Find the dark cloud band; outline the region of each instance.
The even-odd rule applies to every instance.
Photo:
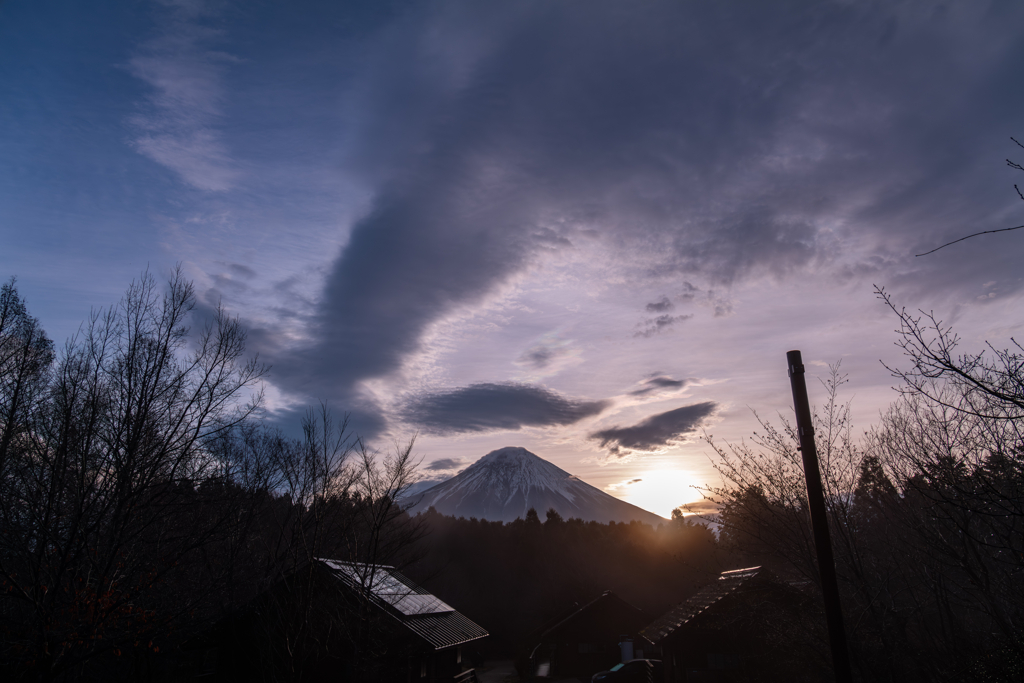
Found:
[[[572,424],[586,417],[598,414],[607,407],[608,401],[582,401],[570,399],[545,388],[531,385],[510,383],[505,384],[484,383],[419,397],[407,405],[404,415],[406,421],[418,426],[427,433],[444,434],[514,430],[529,426],[551,426]]]
[[[713,402],[704,402],[683,407],[651,416],[630,427],[614,427],[591,434],[590,438],[600,441],[602,447],[607,448],[612,454],[622,455],[630,451],[652,451],[679,440],[697,430],[707,417],[713,414],[717,404]]]
[[[700,278],[718,287],[756,277],[782,278],[812,268],[839,278],[864,278],[964,232],[1005,226],[1002,207],[1017,197],[980,168],[999,167],[1008,136],[1019,127],[1018,74],[1020,7],[997,21],[981,7],[922,21],[899,5],[797,2],[786,12],[757,3],[654,3],[637,12],[617,2],[415,4],[370,43],[354,85],[346,170],[372,190],[373,201],[326,278],[309,344],[264,354],[274,366],[273,381],[288,393],[321,398],[340,406],[368,405],[359,391],[363,381],[392,374],[421,344],[425,329],[452,310],[480,302],[552,249],[571,249],[583,231],[643,272]],[[502,415],[460,403],[471,393],[497,405],[515,395],[519,411],[527,394],[478,388],[438,396],[445,408],[418,406],[412,415],[437,417],[438,430],[475,431],[572,422],[579,405],[567,402],[564,417]],[[983,251],[980,245],[964,244],[965,258],[915,262],[892,286],[947,288],[984,272],[1018,283],[1020,250]],[[668,297],[650,303],[635,336],[652,337],[684,322]],[[731,314],[729,302],[686,282],[675,303],[706,300],[718,317]],[[544,370],[554,361],[550,351],[538,350],[520,359],[526,366]],[[968,49],[973,36],[984,36],[985,50]],[[454,48],[436,51],[430,35]],[[534,397],[537,406],[560,405]]]

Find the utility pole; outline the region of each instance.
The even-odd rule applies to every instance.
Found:
[[[837,683],[852,683],[852,673],[846,640],[837,580],[813,429],[801,353],[798,349],[787,353],[800,446],[803,462],[813,535],[817,556],[834,669]]]

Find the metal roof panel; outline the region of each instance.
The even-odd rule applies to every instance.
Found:
[[[658,643],[716,603],[762,573],[761,566],[721,572],[716,581],[710,584],[691,597],[670,610],[643,629],[639,634],[651,643]]]
[[[386,565],[370,565],[323,559],[323,563],[351,590],[362,590],[368,586],[371,601],[437,650],[448,648],[490,635],[487,631],[403,575],[393,567]]]

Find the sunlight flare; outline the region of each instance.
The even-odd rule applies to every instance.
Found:
[[[682,469],[660,469],[644,471],[637,478],[618,483],[609,487],[611,493],[633,504],[666,518],[671,518],[672,510],[684,504],[696,502],[702,499],[701,492],[694,487],[701,484],[702,480],[691,471]]]

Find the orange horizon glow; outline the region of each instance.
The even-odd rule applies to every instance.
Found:
[[[700,480],[696,473],[686,470],[657,469],[640,473],[636,480],[623,482],[610,487],[612,494],[632,504],[666,518],[671,519],[672,510],[680,506],[697,502],[703,499],[701,492],[693,486],[701,486]]]

